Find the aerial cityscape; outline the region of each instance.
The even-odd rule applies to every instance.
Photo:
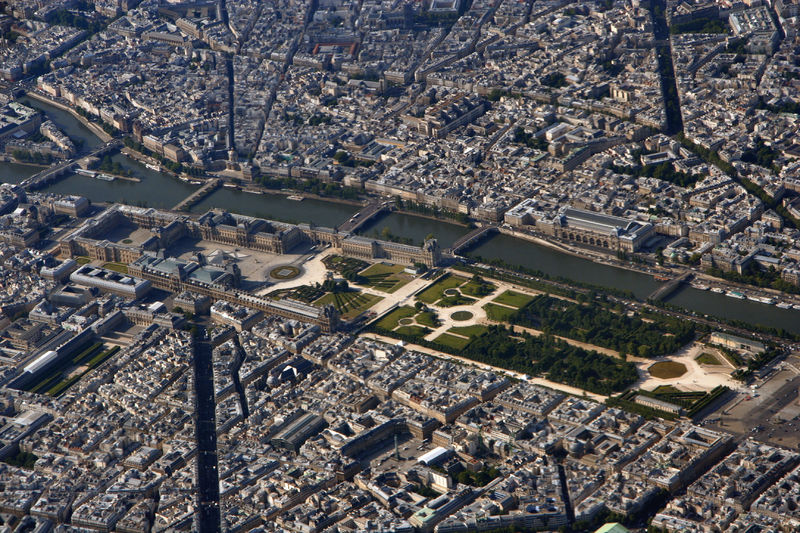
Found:
[[[499,533],[543,531],[570,533],[790,533],[800,525],[800,0],[104,0],[5,0],[0,3],[0,533],[98,532]]]

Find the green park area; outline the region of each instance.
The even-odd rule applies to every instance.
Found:
[[[28,391],[36,393],[43,393],[56,397],[62,394],[71,386],[118,351],[120,347],[116,346],[104,350],[103,343],[94,343],[72,357],[64,357],[62,361],[54,366],[36,383]]]
[[[394,309],[371,326],[371,332],[392,337],[450,354],[499,367],[549,379],[558,382],[606,395],[624,390],[638,379],[635,364],[571,345],[550,335],[534,336],[524,333],[512,333],[507,327],[500,325],[491,326],[475,325],[451,328],[430,342],[424,338],[432,329],[421,324],[420,314],[427,312],[408,306]]]
[[[331,304],[337,309],[344,320],[352,320],[382,300],[381,296],[366,293],[358,289],[351,288],[347,281],[342,280],[336,281],[327,279],[325,282],[274,291],[267,296],[274,299],[285,298],[291,298],[311,305],[320,306]]]
[[[435,338],[434,342],[442,346],[448,347],[454,350],[460,350],[466,347],[471,340],[471,338],[457,335],[453,335],[449,333],[444,333]]]
[[[393,293],[415,278],[413,275],[405,273],[403,265],[396,265],[381,263],[376,263],[359,273],[360,276],[366,279],[366,283],[360,283],[363,285],[368,286],[387,293]]]
[[[622,305],[580,294],[572,295],[568,299],[542,294],[534,296],[511,290],[498,291],[496,284],[484,281],[477,272],[473,278],[447,273],[417,295],[417,304],[444,307],[453,299],[466,299],[470,301],[490,295],[492,300],[482,306],[490,321],[502,323],[494,326],[478,325],[451,328],[430,341],[424,338],[433,329],[417,319],[418,309],[403,307],[396,309],[372,325],[372,331],[443,352],[562,383],[605,395],[622,391],[637,381],[638,375],[635,365],[622,359],[600,353],[587,347],[572,345],[556,337],[562,337],[640,357],[653,357],[673,353],[695,339],[695,328],[691,322],[640,311],[629,312]],[[667,379],[683,375],[687,369],[678,363],[665,362],[652,368],[653,375]],[[521,332],[512,332],[508,324],[548,332],[539,336]],[[455,320],[467,318],[450,314],[450,318]]]
[[[517,309],[512,308],[491,303],[489,303],[483,306],[483,308],[486,313],[488,319],[497,322],[508,322],[513,314],[516,313]]]
[[[507,290],[496,297],[492,301],[498,304],[504,305],[517,308],[520,308],[528,304],[535,297],[513,291]]]
[[[453,312],[450,318],[456,321],[466,321],[472,319],[474,316],[472,312],[464,310]]]
[[[358,285],[369,287],[388,293],[393,293],[415,278],[413,275],[404,272],[405,266],[385,263],[371,264],[359,259],[340,256],[328,256],[323,261],[326,268],[339,274],[347,281]]]
[[[707,352],[704,352],[695,358],[695,361],[699,364],[704,365],[702,364],[709,365],[720,365],[722,364],[718,357],[711,353]]]
[[[643,390],[629,390],[619,395],[608,398],[605,403],[610,406],[623,408],[628,411],[636,413],[648,418],[658,417],[670,420],[676,419],[680,415],[676,412],[655,408],[637,401],[637,396],[644,396],[656,399],[671,404],[685,416],[693,417],[705,410],[719,399],[723,398],[730,389],[724,386],[718,386],[709,391],[681,391],[670,385],[662,385],[651,391]]]
[[[327,269],[335,272],[341,274],[344,278],[349,280],[360,272],[369,266],[369,262],[354,258],[336,255],[332,255],[323,259],[323,263]]]
[[[378,296],[351,289],[343,292],[330,292],[313,302],[313,305],[321,306],[328,304],[333,304],[339,312],[344,320],[351,320],[383,299]]]
[[[487,332],[489,328],[483,325],[470,325],[472,326],[454,327],[450,328],[444,333],[435,338],[433,342],[458,350],[465,348],[471,342],[473,338],[477,337]]]
[[[448,330],[449,333],[454,334],[465,336],[470,338],[480,336],[488,331],[488,326],[480,325],[476,325],[453,327]]]
[[[417,296],[417,300],[440,307],[450,307],[473,304],[477,298],[481,298],[490,294],[497,289],[495,285],[482,279],[477,275],[470,279],[450,274],[446,274]]]
[[[28,452],[20,451],[15,455],[9,455],[2,461],[8,464],[17,467],[27,469],[33,469],[35,463],[38,458],[35,454]]]
[[[542,294],[535,298],[505,319],[516,325],[549,332],[555,335],[641,357],[661,356],[674,353],[695,339],[695,325],[687,320],[642,312],[628,313],[621,304],[612,305],[608,302],[589,300],[575,302]],[[493,310],[496,317],[499,310]]]
[[[128,266],[123,263],[113,262],[109,262],[102,265],[103,268],[127,275],[128,273]]]
[[[421,338],[428,334],[431,330],[439,325],[439,319],[435,312],[420,306],[416,307],[403,306],[395,309],[378,321],[376,327],[384,333],[392,335],[398,335],[410,339]]]
[[[468,281],[467,278],[462,277],[449,274],[446,274],[441,277],[433,284],[426,289],[417,296],[417,300],[427,304],[434,304],[445,296],[445,291],[459,287]]]
[[[520,309],[532,301],[535,297],[513,291],[507,290],[500,294],[489,303],[485,304],[483,308],[490,320],[497,322],[508,322],[512,316]]]

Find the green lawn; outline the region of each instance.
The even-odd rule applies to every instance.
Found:
[[[457,296],[447,296],[439,300],[436,304],[441,307],[452,307],[464,305],[468,305],[474,303],[476,300],[472,298],[464,296],[459,295]]]
[[[675,387],[671,385],[661,385],[657,387],[651,392],[658,394],[671,394],[680,393],[681,391]]]
[[[27,452],[21,451],[15,456],[9,456],[4,459],[4,462],[10,465],[26,469],[33,469],[35,463],[38,458],[35,454]]]
[[[394,265],[377,263],[360,272],[359,275],[367,279],[368,283],[366,285],[388,293],[393,293],[413,279],[413,276],[403,273],[404,267],[401,265]]]
[[[469,326],[453,327],[448,330],[448,332],[469,337],[473,337],[478,336],[488,331],[488,327],[483,325],[471,325]]]
[[[684,364],[672,361],[663,361],[651,365],[648,369],[649,373],[654,377],[662,379],[673,379],[681,376],[687,372],[685,365]]]
[[[122,274],[128,274],[128,267],[126,264],[113,262],[103,264],[103,268],[121,273]]]
[[[76,365],[83,364],[84,360],[88,359],[102,349],[103,343],[97,342],[87,348],[72,358],[72,363]]]
[[[330,270],[343,274],[345,274],[349,272],[356,273],[369,266],[368,262],[359,259],[340,256],[328,256],[323,260],[323,264]]]
[[[90,360],[86,364],[91,370],[103,362],[107,359],[115,354],[120,350],[120,346],[115,346],[110,349],[102,352],[96,355]]]
[[[352,319],[382,300],[380,296],[373,295],[357,291],[349,291],[341,293],[330,293],[326,294],[312,303],[315,305],[320,305],[333,304],[340,313],[343,319],[347,320]]]
[[[435,313],[430,311],[424,311],[414,316],[417,323],[433,328],[438,327],[438,319]]]
[[[522,307],[531,301],[534,297],[520,293],[508,290],[507,290],[492,300],[494,302],[518,308]]]
[[[458,287],[467,281],[467,279],[459,276],[449,275],[449,274],[442,277],[429,287],[417,296],[417,300],[421,301],[428,304],[432,304],[441,299],[444,295],[445,290]]]
[[[77,265],[83,265],[87,264],[91,262],[91,258],[83,256],[75,257],[75,261],[79,264]]]
[[[287,296],[292,298],[309,304],[321,298],[325,295],[325,291],[321,288],[309,285],[300,286],[293,289],[289,289],[287,293],[278,295],[277,293],[276,296]],[[273,293],[269,294],[272,298]]]
[[[28,392],[37,393],[43,390],[48,390],[52,387],[59,381],[63,378],[63,373],[57,373],[41,381]]]
[[[459,288],[462,293],[463,294],[480,298],[481,297],[487,296],[497,288],[496,285],[484,280],[483,283],[478,283],[473,280],[471,280]]]
[[[487,304],[482,307],[486,312],[489,319],[494,321],[501,322],[505,322],[518,310],[490,303]]]
[[[402,272],[405,268],[401,265],[396,265],[380,263],[376,263],[367,268],[358,274],[368,277],[373,275],[384,274],[394,274]]]
[[[53,387],[47,391],[47,394],[54,397],[58,396],[64,392],[81,378],[83,374],[77,374],[69,378],[61,381]]]
[[[448,333],[443,333],[443,334],[435,338],[433,342],[446,346],[459,350],[463,349],[471,341],[468,339],[452,335]]]
[[[707,352],[702,352],[699,356],[695,358],[698,364],[716,365],[720,365],[722,364],[718,358],[714,355]]]
[[[401,326],[394,331],[399,334],[417,337],[423,337],[430,332],[428,329],[421,326],[414,325],[412,326]]]
[[[323,261],[324,264],[332,269],[345,268],[354,268],[358,267],[359,270],[365,268],[370,264],[365,261],[359,259],[335,255],[326,257]]]
[[[68,364],[32,389],[32,392],[43,392],[54,397],[62,394],[70,387],[95,368],[114,355],[120,350],[119,346],[115,346],[107,350],[102,350],[102,344],[98,343],[88,348],[76,356],[71,359],[72,365]],[[81,366],[87,367],[79,372],[72,372],[77,369]],[[67,374],[75,374],[71,377],[66,377]]]
[[[410,318],[417,314],[417,311],[413,308],[408,306],[404,306],[395,309],[390,313],[382,318],[376,325],[381,328],[392,331],[399,325],[399,321],[404,318]]]
[[[71,358],[64,358],[44,375],[41,380],[28,390],[38,393],[48,393],[56,386],[63,382],[65,374],[70,370],[80,365],[86,364],[86,361],[92,358],[97,354],[102,354],[103,344],[99,342],[88,346],[83,350]]]
[[[473,318],[473,313],[469,311],[462,310],[454,312],[451,316],[451,319],[458,321],[464,321],[469,320]]]

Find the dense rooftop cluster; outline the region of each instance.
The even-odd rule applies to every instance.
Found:
[[[800,219],[795,163],[797,118],[794,4],[731,6],[722,2],[666,2],[670,33],[665,39],[647,4],[631,0],[574,4],[560,1],[385,2],[334,0],[328,2],[226,3],[224,14],[214,5],[146,2],[97,3],[93,14],[58,2],[35,8],[22,1],[9,3],[6,24],[19,38],[0,65],[0,74],[15,81],[28,71],[11,72],[29,43],[44,46],[46,31],[70,39],[47,57],[50,70],[37,77],[34,91],[71,106],[131,138],[134,145],[194,173],[223,170],[246,179],[315,178],[357,188],[563,240],[593,245],[615,253],[663,251],[667,261],[695,263],[740,275],[774,267],[766,282],[774,288],[800,283],[796,232],[789,218]],[[624,241],[576,234],[559,217],[570,206],[621,217],[636,224],[653,224],[654,231],[630,248]],[[73,152],[56,131],[51,133],[52,148],[17,138],[11,148],[62,159]],[[66,36],[71,27],[41,22],[64,14],[93,23],[92,33]],[[673,70],[678,93],[670,90]],[[728,257],[730,247],[743,258]]]

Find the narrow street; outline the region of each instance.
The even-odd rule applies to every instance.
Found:
[[[683,131],[683,127],[681,111],[675,76],[674,67],[672,60],[669,29],[666,19],[666,0],[650,0],[650,9],[654,28],[655,48],[665,108],[667,125],[667,133],[671,135]]]
[[[221,530],[219,499],[219,485],[217,451],[217,443],[212,356],[213,347],[203,331],[194,341],[195,400],[196,418],[196,437],[198,449],[197,458],[197,521],[198,531],[205,533],[217,532]]]

